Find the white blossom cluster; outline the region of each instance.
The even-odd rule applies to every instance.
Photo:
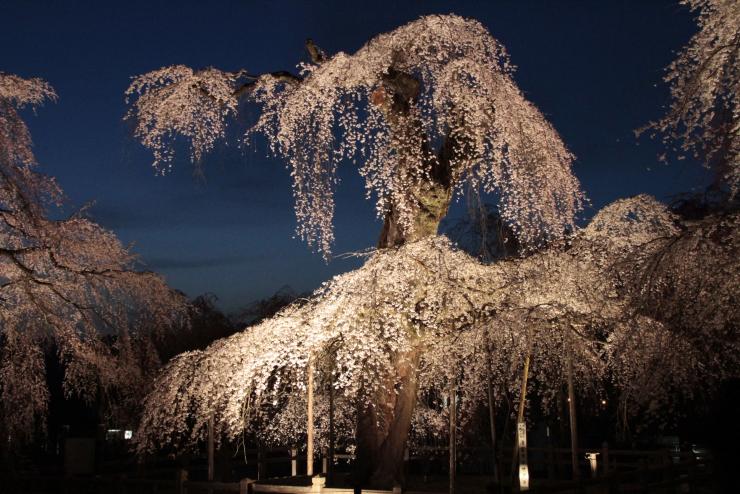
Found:
[[[49,396],[45,375],[45,353],[55,350],[65,367],[64,391],[90,400],[97,395],[104,404],[112,390],[131,399],[124,407],[134,407],[136,394],[141,392],[141,373],[156,366],[153,340],[154,334],[184,315],[186,302],[155,274],[135,271],[135,258],[112,233],[79,215],[63,220],[49,220],[46,208],[61,199],[61,192],[52,179],[36,172],[29,133],[18,111],[25,106],[38,106],[45,99],[54,98],[53,90],[44,82],[37,79],[28,80],[0,73],[0,395],[2,399],[0,422],[4,437],[16,438],[30,435],[44,426]],[[115,338],[113,347],[103,341],[107,338]]]
[[[360,174],[365,178],[368,197],[375,196],[380,217],[394,210],[409,238],[413,237],[414,219],[425,205],[422,196],[429,183],[433,164],[446,159],[450,177],[447,193],[460,193],[467,184],[501,196],[500,212],[526,246],[536,246],[572,231],[574,214],[581,206],[582,197],[577,180],[570,171],[573,158],[552,126],[516,86],[512,78],[513,69],[505,50],[479,22],[452,15],[423,17],[373,39],[354,54],[339,53],[318,63],[301,65],[301,78],[270,74],[257,78],[246,92],[235,86],[244,73],[223,73],[211,68],[199,73],[180,66],[167,67],[136,78],[126,94],[138,97],[129,115],[137,121],[137,136],[154,151],[156,162],[172,159],[172,138],[179,134],[191,140],[194,159],[212,147],[215,138],[223,135],[224,119],[234,113],[238,95],[246,95],[263,107],[258,121],[247,133],[247,137],[259,132],[267,137],[271,150],[287,160],[293,179],[298,236],[327,255],[331,249],[337,165],[346,160],[360,163]],[[401,92],[391,80],[399,74],[418,85],[403,111],[391,107]]]
[[[385,420],[388,397],[399,392],[398,360],[421,353],[415,370],[418,399],[413,433],[416,438],[445,433],[445,398],[451,382],[457,382],[463,425],[486,400],[487,382],[492,381],[496,398],[518,397],[523,360],[531,356],[531,388],[549,408],[563,384],[567,355],[574,361],[574,376],[580,395],[600,396],[608,379],[624,391],[625,409],[632,413],[649,404],[665,406],[667,399],[696,389],[697,379],[716,378],[736,365],[738,353],[736,293],[739,279],[737,217],[723,220],[722,233],[701,234],[695,225],[682,231],[663,205],[643,195],[605,207],[589,226],[569,242],[527,257],[484,265],[454,248],[445,237],[432,237],[397,248],[376,251],[361,269],[333,278],[307,300],[289,307],[275,317],[200,351],[181,355],[163,371],[147,398],[139,436],[139,451],[151,451],[168,444],[184,448],[203,439],[207,417],[214,415],[219,437],[236,439],[246,430],[262,433],[270,442],[294,443],[305,433],[305,396],[309,358],[313,359],[316,375],[316,406],[326,413],[329,385],[334,388],[338,438],[346,444],[353,442],[358,407],[376,407],[378,421]],[[677,293],[685,289],[692,293],[697,280],[715,280],[716,270],[704,275],[695,267],[684,273],[685,259],[666,260],[665,249],[681,244],[681,256],[691,256],[685,244],[704,249],[716,267],[725,266],[713,289],[707,286],[701,302],[703,313],[692,313],[685,300],[657,294],[651,303],[672,304],[674,316],[642,307],[646,280]],[[316,445],[326,444],[327,426],[322,421]],[[712,310],[719,314],[710,330],[703,323]],[[704,353],[710,344],[717,349],[712,366]],[[653,268],[657,258],[670,279]]]
[[[305,394],[306,372],[309,358],[316,358],[317,373],[330,372],[338,403],[349,407],[373,393],[393,379],[395,356],[402,355],[420,341],[447,333],[464,323],[471,299],[480,306],[488,283],[477,262],[465,254],[451,249],[445,238],[430,238],[396,250],[382,251],[372,256],[361,269],[336,277],[318,290],[310,300],[289,307],[273,318],[234,336],[217,342],[204,351],[183,354],[168,365],[148,396],[141,427],[145,439],[139,446],[145,449],[154,448],[165,439],[186,437],[186,443],[197,441],[210,414],[215,414],[219,432],[235,439],[249,425],[253,415],[266,406],[288,413],[296,407],[284,406],[285,394]],[[471,293],[450,288],[471,286]],[[330,358],[322,358],[329,351]]]
[[[27,107],[35,110],[47,100],[56,101],[56,94],[49,84],[39,78],[25,79],[9,73],[0,72],[0,168],[1,175],[0,192],[0,204],[9,206],[21,200],[27,203],[27,207],[34,207],[46,201],[58,202],[62,194],[53,180],[35,173],[33,169],[36,163],[32,150],[32,139],[29,131],[18,111]]]
[[[613,377],[623,394],[621,405],[625,416],[641,412],[659,421],[666,421],[665,408],[677,403],[679,399],[705,395],[713,389],[720,380],[737,376],[740,369],[740,343],[738,332],[740,325],[740,305],[737,300],[740,289],[740,270],[738,266],[740,257],[740,215],[736,213],[718,217],[711,217],[683,225],[677,234],[653,243],[648,250],[650,254],[641,251],[629,257],[629,262],[614,266],[620,279],[631,280],[634,301],[631,305],[632,316],[619,325],[609,337],[609,363],[614,370]]]
[[[678,219],[666,206],[647,194],[641,194],[630,198],[617,200],[597,213],[584,230],[584,235],[589,241],[604,247],[608,251],[622,251],[631,252],[638,246],[647,244],[653,241],[672,237],[678,233]]]
[[[194,162],[199,162],[203,155],[212,150],[215,142],[224,136],[227,117],[236,113],[237,100],[234,94],[234,86],[237,76],[210,68],[195,72],[186,66],[176,65],[153,71],[135,78],[126,92],[126,102],[136,99],[126,117],[136,121],[135,136],[153,152],[155,160],[153,165],[161,174],[171,168],[175,150],[173,141],[176,135],[185,137],[190,142],[190,159]]]

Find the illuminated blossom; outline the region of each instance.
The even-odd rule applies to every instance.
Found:
[[[90,400],[97,396],[105,404],[112,390],[134,401],[144,370],[155,368],[154,336],[184,315],[185,305],[182,296],[169,289],[162,279],[153,273],[137,271],[134,257],[113,234],[78,214],[64,220],[51,220],[47,214],[47,207],[61,200],[61,192],[52,179],[35,171],[35,159],[32,152],[30,134],[18,111],[26,106],[37,107],[45,100],[56,98],[48,84],[38,79],[25,80],[13,75],[0,74],[0,393],[2,400],[0,415],[7,437],[15,438],[32,434],[39,424],[43,429],[49,396],[45,376],[45,353],[55,348],[65,367],[64,388],[68,395],[74,394]],[[112,339],[115,343],[111,345],[103,341]]]
[[[428,208],[430,164],[446,151],[450,178],[449,193],[460,194],[468,184],[501,196],[500,213],[525,245],[533,247],[561,237],[573,228],[574,215],[583,201],[578,182],[571,172],[573,158],[554,129],[517,88],[512,78],[513,68],[504,49],[479,22],[452,15],[425,17],[374,38],[352,56],[342,52],[313,64],[300,64],[300,77],[282,73],[251,76],[208,69],[199,72],[180,66],[167,67],[135,78],[126,94],[137,97],[128,116],[136,121],[136,134],[154,153],[156,166],[171,166],[175,136],[184,136],[191,144],[191,158],[198,160],[224,132],[225,119],[235,113],[240,96],[257,102],[263,110],[247,137],[259,132],[267,137],[271,151],[287,159],[293,180],[298,235],[310,245],[328,255],[333,239],[334,190],[337,184],[336,168],[343,161],[360,162],[359,173],[364,177],[368,197],[374,196],[379,217],[394,211],[407,236],[413,236],[419,209]],[[416,84],[403,115],[388,109],[394,104],[395,92],[410,90],[402,84]],[[454,142],[454,147],[445,149],[444,142]],[[439,197],[436,201],[449,202],[449,197]]]

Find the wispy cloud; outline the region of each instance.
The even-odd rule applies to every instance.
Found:
[[[227,266],[241,264],[259,260],[265,256],[246,255],[242,256],[229,256],[207,257],[185,259],[179,258],[153,258],[141,260],[147,268],[155,270],[180,270],[209,268]]]

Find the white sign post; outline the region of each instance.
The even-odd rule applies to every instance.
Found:
[[[519,491],[527,491],[529,488],[529,475],[527,461],[527,450],[526,427],[525,422],[518,422],[517,427],[517,443],[519,459]]]
[[[588,461],[590,465],[591,477],[593,478],[597,477],[597,471],[598,467],[597,460],[597,456],[601,453],[597,452],[588,452],[585,456]]]

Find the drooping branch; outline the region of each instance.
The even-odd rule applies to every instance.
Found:
[[[313,63],[300,65],[300,77],[282,73],[257,77],[208,69],[198,72],[177,65],[137,77],[126,94],[135,101],[128,116],[137,121],[136,136],[154,152],[155,164],[170,167],[174,154],[172,139],[179,134],[191,142],[191,158],[196,162],[223,136],[227,119],[238,111],[235,93],[261,105],[262,113],[246,135],[265,134],[272,152],[285,158],[292,170],[298,236],[328,256],[333,239],[334,192],[337,166],[344,160],[360,160],[368,196],[375,196],[378,215],[383,218],[392,217],[398,234],[386,236],[416,238],[436,233],[436,228],[418,228],[419,211],[433,209],[433,218],[444,214],[449,197],[470,185],[499,194],[502,204],[501,215],[526,248],[538,247],[571,231],[575,212],[581,207],[582,194],[570,168],[573,157],[539,111],[525,99],[512,80],[512,69],[504,49],[479,22],[452,16],[427,16],[373,39],[354,54],[337,53],[329,58],[311,42],[306,45]],[[434,181],[443,183],[442,191],[435,191]],[[380,244],[397,245],[396,240]],[[239,84],[240,76],[250,79]]]
[[[135,395],[134,387],[142,384],[143,362],[157,360],[148,354],[153,342],[170,327],[183,321],[187,308],[184,296],[173,291],[154,273],[135,270],[135,257],[113,234],[78,214],[59,220],[49,220],[49,208],[61,200],[62,194],[53,179],[35,171],[30,135],[18,111],[28,106],[36,107],[46,99],[55,99],[54,91],[45,83],[37,79],[26,80],[0,72],[0,378],[0,393],[3,405],[0,409],[0,423],[4,437],[21,438],[31,436],[36,424],[43,428],[48,397],[43,359],[49,348],[55,348],[65,368],[63,386],[66,392],[90,399],[99,392],[105,394],[114,388],[127,396]]]
[[[730,0],[683,0],[697,15],[699,30],[668,67],[664,79],[670,86],[671,99],[664,117],[635,132],[639,134],[648,130],[661,135],[663,142],[671,153],[683,158],[687,154],[693,156],[715,172],[715,188],[728,190],[732,201],[740,189],[740,95],[738,91],[740,76],[737,68],[740,63],[740,3]]]

